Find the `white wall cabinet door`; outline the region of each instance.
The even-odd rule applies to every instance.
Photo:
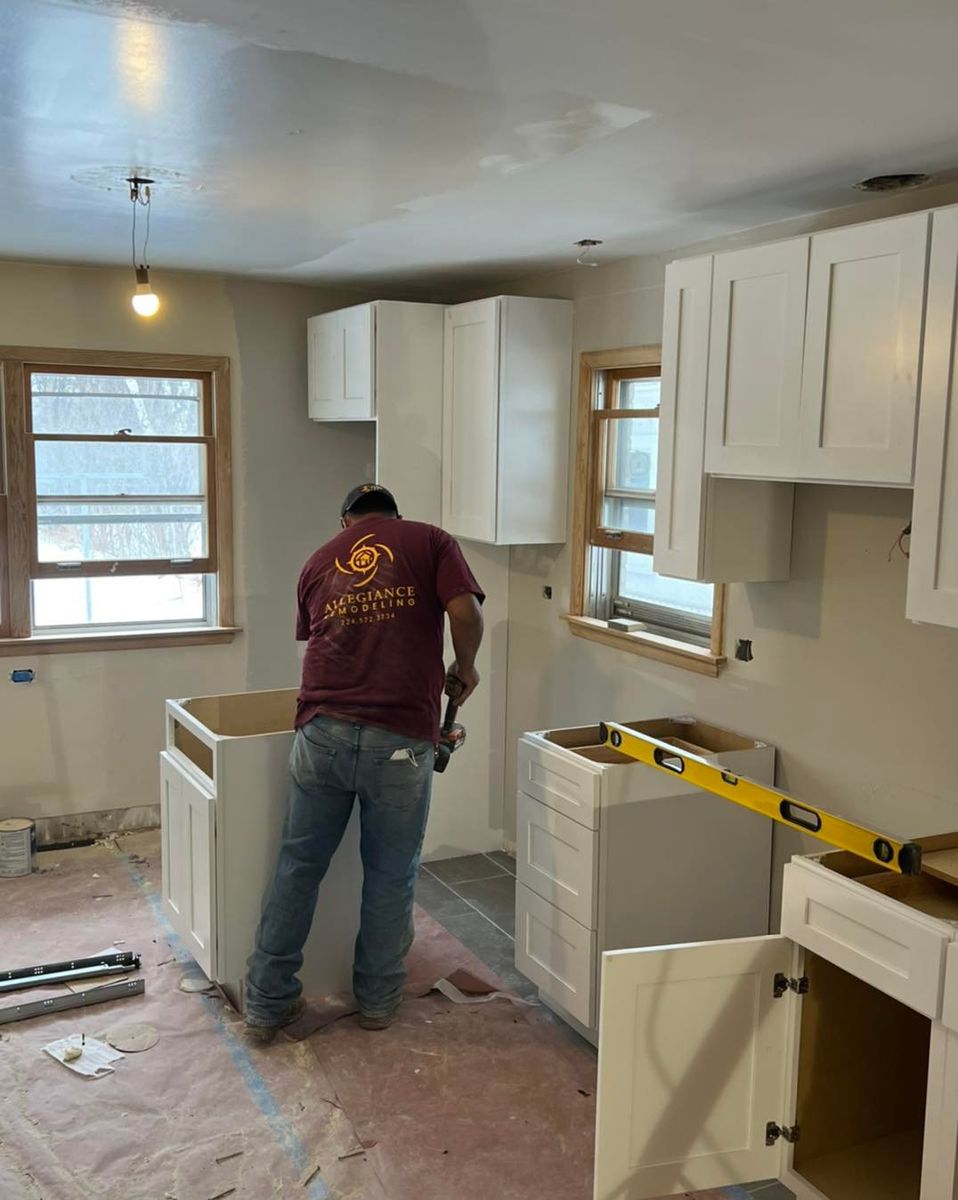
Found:
[[[659,574],[697,581],[740,582],[785,579],[789,575],[793,485],[705,476],[706,403],[713,259],[707,257],[675,261],[666,270],[655,524],[654,569]]]
[[[216,932],[215,801],[213,796],[174,762],[164,751],[161,755],[161,794],[163,905],[172,924],[203,971],[211,980],[216,974],[215,947]]]
[[[692,580],[702,579],[706,513],[706,478],[704,474],[706,390],[713,258],[707,257],[675,261],[666,268],[662,352],[662,366],[655,516],[654,567],[656,573]]]
[[[906,615],[911,620],[958,627],[958,430],[954,348],[958,345],[958,207],[934,213],[918,431]]]
[[[714,259],[707,406],[706,470],[711,473],[760,478],[796,479],[798,470],[798,438],[807,279],[808,239],[803,238],[719,255]]]
[[[920,213],[812,235],[802,392],[800,478],[907,485],[911,484],[928,243],[929,213]]]
[[[451,307],[446,311],[444,344],[443,479],[443,525],[452,535],[483,542],[495,542],[498,481],[499,397],[499,305],[496,298]]]
[[[782,937],[761,937],[659,949],[617,951],[603,954],[594,1200],[641,1200],[714,1188],[752,1180],[779,1177],[783,1166],[783,1141],[766,1145],[767,1124],[789,1125],[792,1115],[783,1112],[794,1012],[791,994],[775,999],[774,975],[791,974],[797,957],[794,945]]]
[[[375,393],[375,304],[366,304],[310,318],[307,324],[309,415],[314,420],[364,420],[376,416]]]

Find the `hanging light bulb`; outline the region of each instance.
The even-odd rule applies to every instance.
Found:
[[[152,196],[149,185],[154,181],[133,175],[127,180],[130,185],[130,199],[133,205],[132,248],[136,283],[136,289],[131,299],[132,306],[137,315],[146,318],[152,318],[160,308],[160,300],[151,287],[148,265],[143,260],[137,265],[136,246],[136,217],[138,205],[143,205],[147,209],[146,224],[146,232],[143,249],[143,257],[145,261],[149,240],[151,205]]]
[[[150,282],[148,266],[140,265],[135,268],[136,280],[136,290],[131,300],[132,306],[137,315],[148,318],[154,316],[160,308],[160,299],[154,292]]]

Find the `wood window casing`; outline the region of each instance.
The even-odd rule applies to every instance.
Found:
[[[602,508],[607,486],[601,470],[606,457],[601,452],[602,440],[612,422],[631,417],[656,415],[636,410],[617,410],[616,390],[623,379],[658,377],[661,367],[661,345],[650,345],[607,351],[583,352],[580,357],[574,480],[575,495],[570,610],[564,617],[574,635],[707,675],[716,676],[723,662],[723,635],[726,598],[725,585],[714,584],[710,645],[702,647],[653,631],[627,632],[609,628],[607,622],[588,615],[589,577],[589,556],[591,548],[652,554],[654,534],[618,531],[611,534],[602,524]],[[596,404],[599,383],[611,390],[604,405]]]
[[[101,649],[204,644],[231,641],[236,633],[233,603],[232,492],[229,359],[223,357],[66,350],[28,347],[0,347],[2,418],[0,432],[0,657],[22,652],[45,653]],[[34,445],[39,442],[143,444],[195,444],[203,447],[207,534],[207,552],[203,558],[130,560],[82,563],[82,577],[179,573],[187,562],[191,574],[216,575],[217,623],[188,624],[183,627],[141,626],[122,629],[33,630],[30,589],[34,579],[64,578],[58,564],[39,561]],[[195,437],[34,433],[32,426],[30,377],[38,372],[197,379],[201,384],[202,431]],[[68,496],[68,502],[109,503],[109,497]]]

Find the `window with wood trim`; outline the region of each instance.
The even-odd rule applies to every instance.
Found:
[[[722,589],[709,584],[675,579],[656,574],[653,568],[656,481],[661,377],[659,346],[583,354],[580,375],[576,515],[572,612],[574,632],[627,636],[629,649],[661,651],[652,656],[665,657],[674,649],[682,666],[691,655],[698,667],[716,664],[721,654],[721,621]]]
[[[0,491],[0,638],[41,641],[157,635],[191,636],[232,627],[232,605],[228,362],[224,359],[18,349],[0,352],[3,374],[3,476]]]

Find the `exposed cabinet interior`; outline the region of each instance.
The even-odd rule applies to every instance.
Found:
[[[831,1200],[919,1200],[931,1029],[930,1020],[816,955],[805,953],[804,971],[809,987],[801,1002],[796,1114],[801,1134],[793,1149],[793,1169]]]
[[[889,871],[875,871],[871,864],[851,854],[840,852],[825,855],[820,859],[822,866],[917,911],[946,920],[958,922],[958,878],[942,878],[930,872],[935,870],[934,861],[936,854],[948,853],[943,846],[925,853],[922,873],[916,876],[905,876]],[[934,847],[940,839],[929,839],[929,846]],[[946,840],[956,841],[950,834]]]

